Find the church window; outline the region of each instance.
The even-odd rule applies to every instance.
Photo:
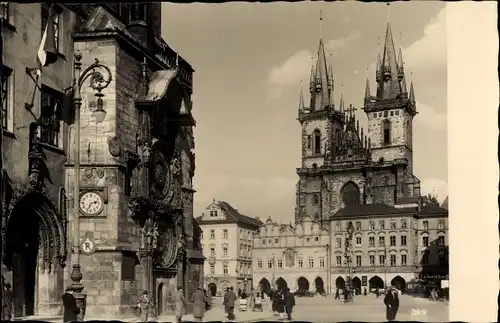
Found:
[[[321,132],[317,129],[315,130],[314,131],[314,135],[313,133],[314,139],[314,154],[320,154],[321,152]]]
[[[314,205],[318,205],[319,203],[319,196],[318,194],[314,194],[313,197],[313,203]]]
[[[344,206],[345,207],[353,205],[359,205],[360,203],[360,193],[359,189],[355,183],[351,182],[347,182],[349,183],[345,184],[341,191],[342,199]]]
[[[312,137],[313,136],[309,135],[307,137],[307,148],[310,149],[312,148]]]
[[[144,3],[135,3],[130,5],[130,22],[139,21],[147,22],[146,15],[146,4]]]
[[[383,143],[386,144],[390,144],[391,142],[391,125],[389,120],[385,120],[383,124]]]

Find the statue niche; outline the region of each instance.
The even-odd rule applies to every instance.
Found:
[[[295,259],[296,253],[294,250],[290,249],[286,251],[285,252],[285,266],[289,268],[294,267],[295,265]]]
[[[150,191],[154,199],[167,203],[172,199],[174,193],[173,188],[172,172],[171,171],[170,161],[167,154],[168,149],[164,143],[159,141],[153,145],[151,153],[151,162],[150,166],[151,180]]]

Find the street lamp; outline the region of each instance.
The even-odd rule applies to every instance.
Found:
[[[353,251],[352,246],[352,241],[354,230],[354,226],[352,222],[353,221],[349,221],[347,227],[348,239],[346,245],[346,254],[348,254],[348,275],[349,275],[347,280],[348,286],[348,301],[352,301],[352,276],[352,255]]]
[[[277,289],[275,278],[276,269],[275,266],[275,256],[273,255],[271,260],[272,262],[272,270],[273,268],[272,275],[272,286],[275,291]]]
[[[81,292],[85,287],[81,284],[82,276],[80,261],[80,233],[79,202],[78,202],[80,191],[80,110],[82,102],[81,89],[84,83],[89,79],[90,87],[96,92],[97,102],[97,107],[94,113],[97,123],[103,122],[106,112],[103,108],[103,94],[100,92],[109,85],[112,79],[111,70],[106,66],[101,64],[97,60],[82,72],[82,53],[77,49],[74,54],[74,74],[75,78],[72,86],[67,89],[67,94],[73,98],[74,109],[75,113],[74,127],[75,131],[74,166],[74,190],[73,199],[74,215],[73,252],[72,271],[70,276],[72,283],[66,288],[73,291],[77,302],[77,306],[80,310],[78,317],[78,321],[84,321],[86,305],[86,295]]]

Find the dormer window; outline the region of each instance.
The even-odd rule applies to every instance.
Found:
[[[210,213],[210,217],[217,217],[218,213],[217,215],[217,210],[211,210]]]
[[[147,20],[146,3],[131,3],[129,9],[129,21],[130,23],[137,22],[142,22],[146,23]]]

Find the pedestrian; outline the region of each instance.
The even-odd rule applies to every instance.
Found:
[[[80,310],[77,306],[76,299],[73,294],[73,290],[72,290],[68,287],[67,287],[65,292],[62,296],[63,308],[63,322],[67,322],[76,321],[78,320],[78,317],[77,317],[80,312]]]
[[[285,303],[284,296],[282,291],[280,291],[279,293],[278,291],[276,298],[277,298],[276,303],[277,311],[281,320],[285,319],[284,318],[285,310]]]
[[[252,287],[248,295],[248,307],[249,309],[253,309],[253,306],[255,302],[255,294],[253,289]]]
[[[137,306],[138,307],[140,311],[141,321],[143,322],[147,322],[152,306],[152,304],[148,296],[148,291],[144,290],[142,295],[139,300]]]
[[[287,318],[288,320],[292,320],[291,314],[292,314],[293,307],[295,306],[295,298],[293,294],[294,293],[291,293],[289,288],[286,288],[285,294],[284,296],[285,310],[287,314]]]
[[[241,293],[240,298],[243,299],[247,299],[248,295],[247,295],[246,291],[243,290]]]
[[[277,291],[273,289],[271,289],[269,297],[271,301],[271,306],[273,314],[273,315],[277,315]]]
[[[241,298],[242,291],[239,287],[238,292],[238,298]]]
[[[234,291],[233,287],[230,287],[224,298],[224,304],[227,308],[228,314],[228,319],[232,321],[235,320],[235,316],[234,311],[235,303],[237,299],[237,295],[234,292]]]
[[[186,302],[184,296],[183,289],[179,287],[173,294],[173,298],[175,306],[175,310],[176,322],[178,323],[182,322],[182,317],[185,313]]]
[[[364,296],[367,296],[367,289],[365,286],[364,291]]]
[[[376,296],[376,298],[379,298],[380,294],[380,292],[378,288],[377,288],[375,292]]]
[[[335,297],[334,299],[336,300],[340,300],[340,295],[339,288],[336,288]]]
[[[386,294],[384,298],[384,303],[386,306],[386,319],[389,321],[394,321],[396,318],[397,312],[399,308],[399,297],[395,286],[391,286],[391,287]]]
[[[206,303],[206,297],[203,291],[199,286],[196,291],[192,294],[191,300],[193,304],[193,313],[194,321],[197,322],[202,322],[204,315]]]
[[[204,289],[204,293],[206,297],[206,311],[210,310],[212,306],[212,296],[211,292],[206,293],[208,292],[205,290]]]
[[[12,319],[13,306],[14,300],[13,292],[12,292],[10,283],[5,283],[2,292],[2,320],[9,321]]]
[[[223,302],[225,313],[226,318],[228,317],[229,313],[229,308],[226,301],[228,293],[229,293],[229,288],[227,288],[226,287],[225,292],[223,296]]]

